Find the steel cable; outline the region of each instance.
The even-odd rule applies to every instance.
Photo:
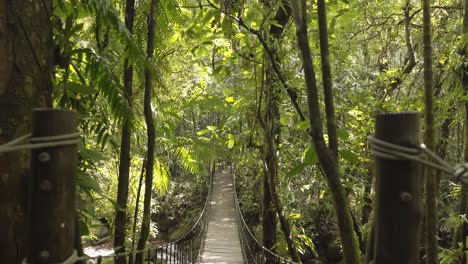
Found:
[[[460,182],[468,186],[468,163],[452,166],[437,155],[437,154],[430,150],[423,144],[416,145],[412,147],[403,146],[395,144],[370,136],[368,139],[371,151],[376,157],[394,160],[409,160],[414,161],[440,171],[451,176],[453,182],[457,183]],[[433,161],[426,159],[429,156]]]

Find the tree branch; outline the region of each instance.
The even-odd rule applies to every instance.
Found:
[[[237,18],[225,12],[215,5],[209,0],[207,0],[210,6],[215,9],[227,16],[232,20],[236,22],[238,25],[256,36],[260,42],[267,53],[268,56],[273,68],[273,70],[277,76],[278,79],[281,83],[285,89],[293,105],[301,120],[302,121],[306,120],[306,119],[301,109],[297,100],[297,93],[294,89],[290,87],[286,81],[284,76],[281,71],[274,57],[274,53],[273,52],[266,41],[262,36],[260,32],[246,25],[243,21],[241,17]]]

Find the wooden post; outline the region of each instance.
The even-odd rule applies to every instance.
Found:
[[[69,146],[51,147],[32,150],[32,182],[31,236],[31,251],[29,259],[32,263],[56,263],[63,262],[72,255],[74,249],[75,217],[75,200],[77,157],[77,145],[67,145]],[[45,109],[36,109],[33,113],[33,127],[32,138],[47,137],[75,133],[77,129],[77,118],[76,113],[67,110]]]
[[[422,212],[420,194],[422,166],[413,161],[405,160],[395,160],[376,157],[375,162],[376,184],[376,200],[374,226],[374,239],[372,264],[411,264],[418,263],[419,256],[420,227]],[[377,116],[375,136],[379,139],[396,144],[409,147],[416,147],[420,142],[420,114],[413,112],[407,113],[397,113],[381,114]]]

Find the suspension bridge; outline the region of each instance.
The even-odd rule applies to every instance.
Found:
[[[71,111],[51,109],[38,109],[33,112],[33,133],[18,138],[0,146],[0,155],[10,152],[30,150],[32,158],[32,187],[30,193],[32,202],[31,217],[31,232],[32,242],[30,257],[21,263],[60,263],[64,264],[83,263],[122,263],[122,259],[143,259],[145,263],[293,263],[286,259],[276,255],[261,245],[249,229],[242,215],[237,198],[234,175],[226,172],[214,172],[213,165],[209,176],[207,197],[202,211],[188,232],[177,240],[157,247],[95,257],[81,256],[75,248],[75,219],[74,215],[75,207],[76,172],[77,162],[77,145],[80,141],[81,133],[76,131],[77,123],[77,115]]]
[[[294,263],[285,258],[279,256],[264,247],[255,237],[248,227],[243,217],[239,205],[235,185],[235,178],[233,174],[222,172],[211,173],[205,205],[199,217],[195,222],[191,230],[179,239],[173,242],[153,248],[105,256],[89,257],[80,257],[76,256],[68,262],[63,263],[113,263],[119,258],[127,258],[131,255],[142,254],[146,263],[204,263],[208,264],[223,263]]]
[[[262,246],[248,227],[242,215],[237,197],[235,175],[223,171],[215,172],[211,169],[207,188],[208,192],[202,212],[187,233],[177,240],[154,248],[94,257],[80,256],[73,247],[75,225],[74,221],[77,153],[76,146],[79,141],[80,132],[76,132],[76,117],[72,112],[52,110],[36,110],[33,133],[16,139],[0,146],[0,154],[31,149],[32,163],[32,187],[27,189],[32,200],[31,219],[31,259],[25,259],[22,263],[59,263],[65,264],[82,263],[113,263],[122,258],[129,259],[142,259],[147,263],[294,263],[289,260],[279,256]],[[417,113],[380,114],[376,121],[376,136],[368,139],[376,159],[376,214],[370,239],[371,250],[366,254],[366,263],[386,259],[385,263],[415,263],[418,257],[419,227],[421,213],[419,188],[421,165],[434,168],[451,176],[453,181],[468,184],[468,163],[452,166],[427,149],[424,144],[420,144],[420,134],[419,117]],[[425,160],[423,156],[428,157],[432,160]]]

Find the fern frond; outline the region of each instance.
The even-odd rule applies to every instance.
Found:
[[[170,175],[170,171],[166,163],[165,163],[160,159],[156,159],[154,163],[155,182],[155,187],[157,191],[161,194],[163,194],[168,190],[169,186]]]

